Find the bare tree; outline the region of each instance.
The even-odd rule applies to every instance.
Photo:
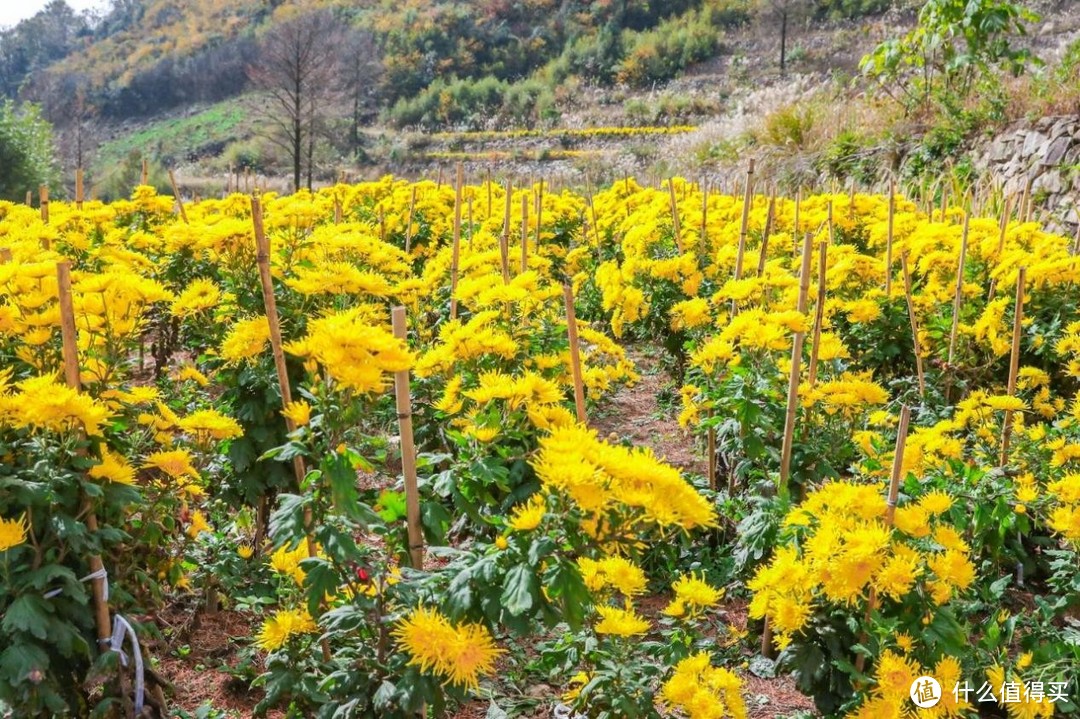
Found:
[[[780,24],[779,33],[779,67],[781,75],[786,73],[788,34],[789,25],[792,20],[806,16],[812,12],[813,6],[812,0],[761,0],[760,5],[765,12],[772,15]]]
[[[360,130],[368,114],[373,114],[374,100],[382,70],[382,64],[375,38],[370,32],[363,30],[354,30],[349,36],[345,45],[345,59],[343,71],[351,112],[349,127],[349,152],[355,158],[360,152],[362,143]]]
[[[300,189],[306,159],[308,165],[307,186],[312,187],[312,161],[317,130],[336,103],[339,93],[339,55],[344,37],[340,23],[330,9],[320,9],[302,13],[275,24],[266,34],[261,43],[258,62],[248,67],[248,74],[254,86],[265,93],[269,101],[264,113],[265,137],[285,150],[291,160],[294,190]]]

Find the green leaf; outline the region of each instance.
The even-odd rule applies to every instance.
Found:
[[[304,586],[307,591],[308,604],[308,612],[313,616],[317,615],[321,604],[327,594],[333,594],[341,583],[340,577],[328,560],[317,557],[303,559],[300,564],[305,573]]]
[[[0,654],[0,672],[7,680],[11,686],[16,687],[27,679],[31,672],[38,671],[45,673],[49,666],[49,658],[45,651],[36,645],[23,643],[15,643]]]
[[[520,564],[515,566],[508,572],[504,582],[501,600],[507,612],[513,616],[520,616],[534,607],[539,599],[539,582],[531,567],[526,564]]]
[[[3,621],[0,625],[8,634],[18,631],[27,632],[39,639],[45,639],[47,635],[47,626],[50,618],[51,608],[45,599],[38,595],[28,593],[20,596],[11,603],[4,615]]]

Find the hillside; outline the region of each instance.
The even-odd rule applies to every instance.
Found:
[[[752,153],[790,187],[833,181],[875,184],[886,170],[917,184],[944,154],[968,153],[981,138],[1043,109],[1047,115],[1067,106],[1076,84],[1045,80],[1070,72],[1064,61],[1080,20],[1071,2],[1052,0],[1024,3],[1039,16],[1011,41],[1045,60],[1044,70],[977,91],[965,107],[909,108],[893,101],[893,90],[860,78],[860,60],[884,40],[901,36],[914,25],[919,5],[902,0],[681,0],[671,3],[534,0],[528,2],[304,1],[118,0],[103,18],[75,17],[58,2],[0,37],[0,60],[6,64],[8,96],[39,102],[56,126],[66,178],[86,165],[96,194],[114,197],[138,180],[143,157],[150,161],[151,181],[166,190],[165,167],[173,167],[187,193],[214,194],[228,187],[230,169],[282,189],[341,176],[438,175],[439,167],[462,160],[471,173],[502,172],[522,176],[611,179],[630,172],[658,178],[683,173],[723,183],[739,173],[740,159]],[[326,38],[326,88],[314,88],[320,110],[292,139],[271,128],[282,111],[271,88],[253,81],[252,69],[264,67],[269,40],[295,20],[321,11],[334,14],[333,35]],[[288,152],[292,141],[304,151],[299,161]],[[52,40],[30,44],[30,34]]]

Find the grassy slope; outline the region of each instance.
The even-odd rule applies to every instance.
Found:
[[[105,168],[120,162],[132,153],[146,152],[153,157],[182,161],[190,156],[197,156],[222,148],[226,143],[247,138],[250,134],[250,117],[240,100],[232,99],[209,106],[194,114],[183,117],[172,117],[151,121],[102,145],[97,158],[97,166]]]

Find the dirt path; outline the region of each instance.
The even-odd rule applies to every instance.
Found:
[[[202,703],[210,700],[215,708],[227,711],[229,717],[249,717],[262,692],[249,689],[245,682],[226,669],[241,664],[244,645],[257,629],[249,616],[223,610],[213,617],[201,617],[199,626],[192,625],[190,610],[177,608],[162,615],[162,628],[171,627],[171,641],[155,649],[160,672],[177,686],[170,706],[193,713]],[[706,471],[703,448],[677,424],[678,393],[667,386],[671,381],[660,366],[658,354],[650,348],[630,347],[629,354],[642,378],[634,387],[621,388],[591,412],[590,423],[602,437],[652,448],[657,456],[688,473],[702,474]],[[813,710],[812,701],[800,694],[789,677],[761,678],[740,667],[749,717],[753,719],[770,719]],[[561,688],[540,684],[534,687],[518,687],[524,695],[540,698],[543,705],[521,719],[550,718]],[[476,700],[458,709],[452,719],[484,719],[490,702]],[[735,598],[724,607],[728,621],[743,630],[746,626],[745,601]],[[643,603],[667,603],[664,597],[645,597]],[[660,400],[664,397],[674,397],[670,404]],[[279,717],[283,714],[271,711],[269,717]]]

